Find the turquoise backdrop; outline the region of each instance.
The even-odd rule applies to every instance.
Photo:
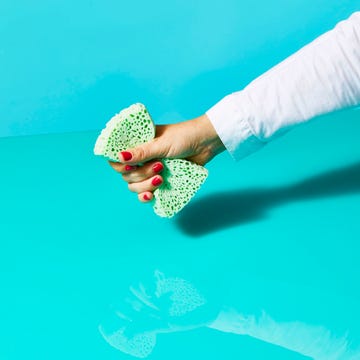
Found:
[[[0,8],[0,136],[24,135],[100,129],[106,120],[121,109],[136,101],[145,103],[158,123],[173,122],[199,115],[228,93],[239,90],[256,77],[358,9],[360,4],[353,0],[276,0],[271,2],[262,0],[185,1],[173,0],[137,1],[105,0],[39,0],[35,2],[24,0],[15,1],[1,0]]]

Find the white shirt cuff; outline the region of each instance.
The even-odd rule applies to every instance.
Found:
[[[235,97],[235,93],[228,95],[221,100],[209,109],[206,113],[222,142],[228,151],[236,161],[241,159],[262,148],[266,143],[260,140],[254,133],[249,124],[249,119],[251,112],[249,112],[249,104],[246,98],[246,95],[241,92],[237,92]]]

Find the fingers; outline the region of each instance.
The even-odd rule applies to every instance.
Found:
[[[169,150],[168,150],[171,144],[163,143],[159,142],[157,138],[153,140],[143,144],[135,148],[120,152],[118,155],[119,160],[123,163],[126,163],[131,165],[148,162],[149,161],[158,158],[165,158]]]
[[[158,188],[163,182],[163,178],[159,175],[155,175],[155,176],[140,182],[129,183],[128,186],[129,190],[138,194],[145,193],[142,197],[142,201],[143,200],[147,201],[146,197],[144,198],[145,195],[149,196],[148,192],[152,192]]]
[[[146,203],[147,202],[151,201],[153,198],[153,193],[149,191],[144,191],[146,192],[142,192],[138,194],[138,197],[139,201]]]
[[[130,184],[144,181],[144,180],[148,179],[153,176],[162,172],[164,168],[163,165],[160,161],[153,161],[143,165],[145,166],[137,167],[136,169],[132,169],[122,174],[123,179]]]
[[[124,173],[128,171],[130,171],[136,169],[137,167],[136,165],[132,165],[124,164],[118,162],[108,161],[111,167],[116,171],[120,173]]]
[[[116,171],[122,174],[123,179],[128,183],[129,190],[138,194],[139,201],[144,203],[149,202],[153,199],[153,191],[160,186],[163,182],[163,178],[159,174],[163,171],[164,167],[161,161],[155,160],[147,163],[142,166],[140,166],[125,164],[109,161],[110,166]]]
[[[122,174],[123,179],[128,183],[132,183],[141,182],[153,176],[162,172],[164,168],[163,164],[159,160],[155,160],[147,163],[141,166],[125,164],[113,162],[109,161],[110,166],[116,171]]]

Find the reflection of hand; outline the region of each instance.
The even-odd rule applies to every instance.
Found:
[[[217,315],[204,298],[195,288],[192,284],[185,280],[180,278],[166,278],[163,273],[155,270],[155,286],[153,285],[151,290],[146,289],[144,285],[140,283],[137,287],[130,287],[130,295],[121,306],[115,310],[113,315],[115,323],[111,326],[117,330],[109,331],[102,324],[100,327],[100,332],[110,345],[124,352],[134,356],[143,358],[149,355],[152,351],[156,343],[156,334],[161,333],[181,331],[204,326],[214,319]]]
[[[207,116],[203,115],[197,118],[175,124],[165,125],[158,125],[156,128],[156,137],[151,141],[141,145],[133,149],[129,149],[119,154],[119,159],[121,163],[113,162],[109,162],[114,169],[122,174],[123,178],[129,185],[129,190],[138,193],[139,200],[145,202],[151,200],[153,196],[153,191],[162,184],[163,179],[160,174],[162,170],[162,163],[157,159],[170,158],[180,158],[189,160],[200,165],[203,165],[210,161],[213,157],[224,150],[226,150]],[[144,164],[139,167],[138,164]]]

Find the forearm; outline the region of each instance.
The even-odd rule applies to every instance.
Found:
[[[245,89],[227,96],[206,112],[213,125],[225,146],[237,160],[257,150],[269,141],[284,133],[295,125],[303,123],[317,116],[360,104],[360,11],[352,15],[348,20],[341,22],[332,30],[324,34],[249,84]]]

